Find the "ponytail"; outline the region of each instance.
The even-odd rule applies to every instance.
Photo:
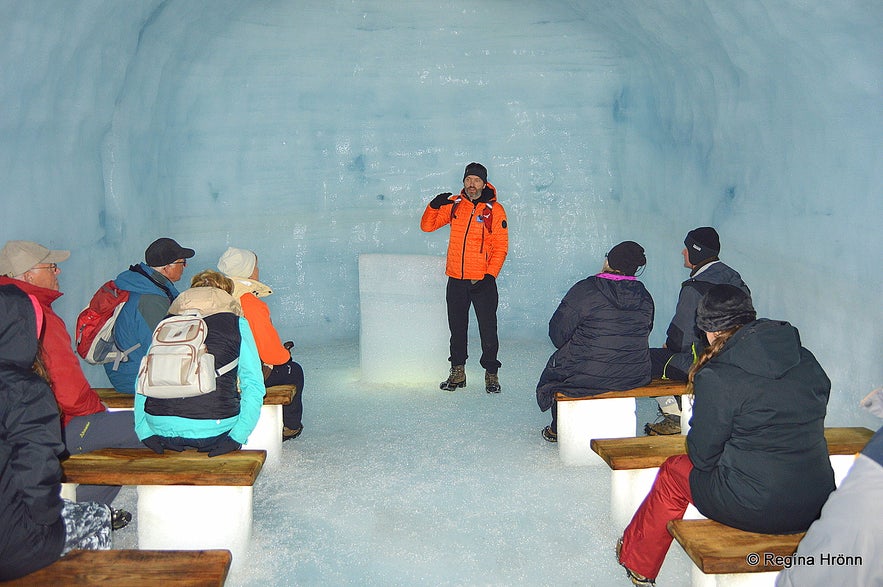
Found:
[[[735,333],[743,327],[742,323],[732,328],[722,331],[712,344],[705,348],[703,352],[697,359],[691,367],[688,376],[688,383],[689,391],[691,394],[696,373],[704,367],[709,361],[720,353],[724,346]]]

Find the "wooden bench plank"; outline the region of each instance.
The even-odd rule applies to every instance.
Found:
[[[266,450],[240,450],[216,457],[210,457],[195,450],[188,450],[178,453],[170,450],[160,456],[149,449],[139,449],[105,449],[70,456],[61,463],[64,475],[63,481],[69,483],[104,485],[183,485],[206,486],[253,486],[266,458]]]
[[[117,587],[142,587],[146,585],[162,585],[166,587],[220,587],[224,585],[231,564],[232,556],[229,550],[176,551],[168,550],[112,550],[98,551],[74,550],[51,565],[24,577],[4,584],[15,587],[54,586],[91,586],[105,584]]]
[[[92,388],[98,394],[100,399],[108,408],[119,409],[133,409],[134,405],[134,394],[122,393],[117,391],[113,388]],[[279,385],[266,388],[266,394],[263,401],[263,405],[289,405],[293,400],[296,390],[295,385]]]
[[[686,392],[686,383],[681,381],[654,379],[648,385],[624,391],[610,391],[604,392],[594,395],[582,397],[572,397],[560,392],[555,393],[555,399],[560,402],[569,401],[621,398],[652,397],[675,395],[684,395]]]
[[[670,456],[686,453],[686,436],[679,435],[669,436],[649,436],[629,438],[599,439],[591,439],[591,448],[614,470],[629,470],[659,467]],[[863,427],[838,427],[824,429],[830,455],[851,455],[860,452],[875,432]]]
[[[805,533],[782,535],[762,534],[743,531],[721,524],[712,520],[679,520],[671,520],[667,526],[670,533],[678,542],[700,570],[707,574],[752,573],[756,572],[779,571],[784,566],[772,564],[775,559],[767,560],[765,553],[783,557],[793,555]],[[750,565],[746,559],[752,553],[758,555],[757,565]]]

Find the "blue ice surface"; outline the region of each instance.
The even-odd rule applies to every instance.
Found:
[[[184,277],[211,266],[229,245],[256,250],[264,278],[277,292],[269,300],[278,329],[299,346],[357,344],[359,253],[445,254],[446,231],[424,234],[417,225],[424,205],[435,193],[458,190],[466,163],[484,162],[509,216],[510,252],[499,279],[503,339],[545,346],[547,320],[570,285],[599,269],[605,252],[622,239],[643,243],[650,263],[642,277],[657,304],[652,344],[661,344],[686,270],[681,267],[682,239],[691,227],[714,224],[722,236],[722,259],[742,272],[761,315],[792,321],[833,380],[827,425],[879,425],[858,408],[858,400],[883,382],[883,304],[883,237],[878,225],[883,214],[883,95],[883,17],[879,2],[809,3],[797,0],[698,0],[648,3],[641,0],[408,2],[366,1],[98,0],[88,2],[0,0],[0,219],[4,239],[25,239],[73,251],[60,277],[64,295],[55,306],[70,325],[98,286],[141,257],[148,242],[165,235],[198,250]],[[519,417],[532,417],[531,386],[541,367],[523,376]],[[331,549],[342,561],[340,572],[358,573],[364,564]],[[569,526],[558,510],[549,514],[549,532]],[[91,382],[106,386],[103,369],[86,367]],[[576,532],[594,548],[609,542]],[[331,411],[328,426],[344,426]],[[518,568],[516,557],[500,566]]]

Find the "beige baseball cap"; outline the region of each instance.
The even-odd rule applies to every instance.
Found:
[[[0,252],[0,275],[14,277],[23,274],[40,263],[60,263],[70,258],[70,251],[64,250],[51,250],[39,244],[29,241],[8,241]]]

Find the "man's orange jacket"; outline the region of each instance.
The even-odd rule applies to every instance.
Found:
[[[428,205],[425,210],[421,219],[421,229],[426,232],[434,231],[448,224],[451,225],[446,264],[446,275],[457,279],[480,280],[489,274],[496,278],[502,267],[508,252],[508,230],[505,210],[496,200],[496,190],[492,184],[487,183],[480,197],[472,203],[464,192],[448,197],[452,204],[442,206],[437,210]]]

